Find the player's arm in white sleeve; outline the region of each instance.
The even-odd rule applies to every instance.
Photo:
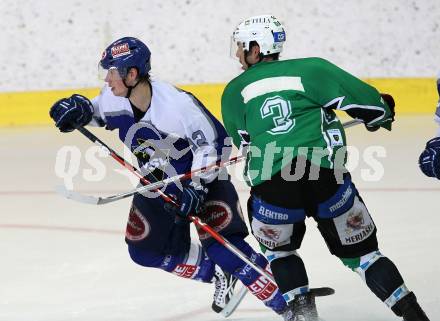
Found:
[[[439,102],[437,106],[436,114],[435,114],[434,118],[439,127],[438,126],[437,133],[437,137],[440,137],[440,99]]]
[[[105,88],[103,88],[98,96],[94,97],[91,101],[94,108],[94,112],[91,120],[88,125],[98,127],[102,127],[106,125],[105,117],[102,111],[102,108],[100,108],[100,104],[101,98]]]
[[[439,97],[439,99],[437,105],[436,112],[434,118],[437,123],[439,126],[439,128],[437,130],[437,137],[440,137],[440,74],[439,72],[437,79],[437,89]]]
[[[215,163],[217,162],[220,156],[216,148],[219,143],[224,143],[217,141],[218,136],[216,128],[207,114],[205,114],[201,107],[193,105],[185,110],[185,117],[181,118],[187,139],[190,141],[193,154],[192,170],[198,169]],[[199,175],[205,183],[211,183],[218,175],[218,171],[212,171]]]

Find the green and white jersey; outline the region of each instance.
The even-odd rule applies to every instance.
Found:
[[[249,143],[245,173],[249,185],[253,186],[269,179],[287,165],[298,155],[306,155],[311,162],[321,167],[332,168],[344,166],[346,157],[345,151],[346,141],[344,130],[333,109],[343,110],[353,117],[359,118],[370,124],[386,126],[390,124],[391,112],[376,89],[322,58],[307,58],[281,61],[261,62],[253,66],[231,81],[226,87],[222,96],[222,115],[224,124],[235,145],[240,146],[245,139]]]

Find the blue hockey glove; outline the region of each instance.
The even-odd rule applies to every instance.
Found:
[[[376,131],[382,127],[388,130],[391,130],[391,124],[394,120],[395,112],[395,102],[392,96],[388,94],[380,94],[382,98],[386,103],[386,105],[389,107],[391,114],[376,122],[371,122],[367,124],[365,124],[366,129],[371,132],[372,132]]]
[[[198,183],[199,182],[190,181],[184,183],[183,190],[178,200],[180,207],[171,209],[170,206],[165,206],[165,209],[169,211],[171,210],[181,218],[185,218],[192,214],[198,214],[201,212],[202,208],[207,196],[208,192],[208,188],[206,188],[202,182]]]
[[[94,111],[93,105],[89,99],[81,95],[75,94],[70,97],[61,99],[54,103],[50,110],[49,115],[55,122],[56,127],[62,132],[71,132],[76,128],[87,124],[91,121]]]
[[[440,137],[436,137],[428,141],[426,145],[425,149],[421,154],[419,158],[419,166],[422,172],[429,177],[435,177],[440,180]]]

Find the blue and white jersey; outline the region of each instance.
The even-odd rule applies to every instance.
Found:
[[[94,119],[91,124],[105,125],[108,130],[119,129],[119,137],[137,158],[140,166],[151,171],[159,168],[162,175],[159,179],[187,172],[214,163],[221,158],[224,159],[229,157],[230,147],[230,140],[222,124],[191,94],[166,83],[158,81],[151,81],[152,95],[151,103],[147,111],[140,120],[136,121],[130,101],[126,98],[114,96],[109,87],[105,86],[99,95],[92,100],[95,110]],[[201,177],[208,183],[216,178],[217,173],[212,172]]]
[[[436,113],[434,117],[435,117],[435,120],[439,126],[440,126],[440,100],[439,101],[437,105]],[[438,135],[440,138],[440,127],[439,128],[437,133],[437,137]]]
[[[437,78],[437,89],[439,96],[439,100],[438,102],[436,111],[435,116],[435,120],[438,124],[440,126],[440,72]],[[440,137],[440,127],[439,128],[437,132],[437,136]]]

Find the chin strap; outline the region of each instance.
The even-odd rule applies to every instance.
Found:
[[[133,86],[128,86],[125,81],[125,77],[123,80],[123,82],[124,86],[128,89],[127,93],[125,97],[125,98],[129,98],[133,89],[138,85],[140,81],[139,81]]]

